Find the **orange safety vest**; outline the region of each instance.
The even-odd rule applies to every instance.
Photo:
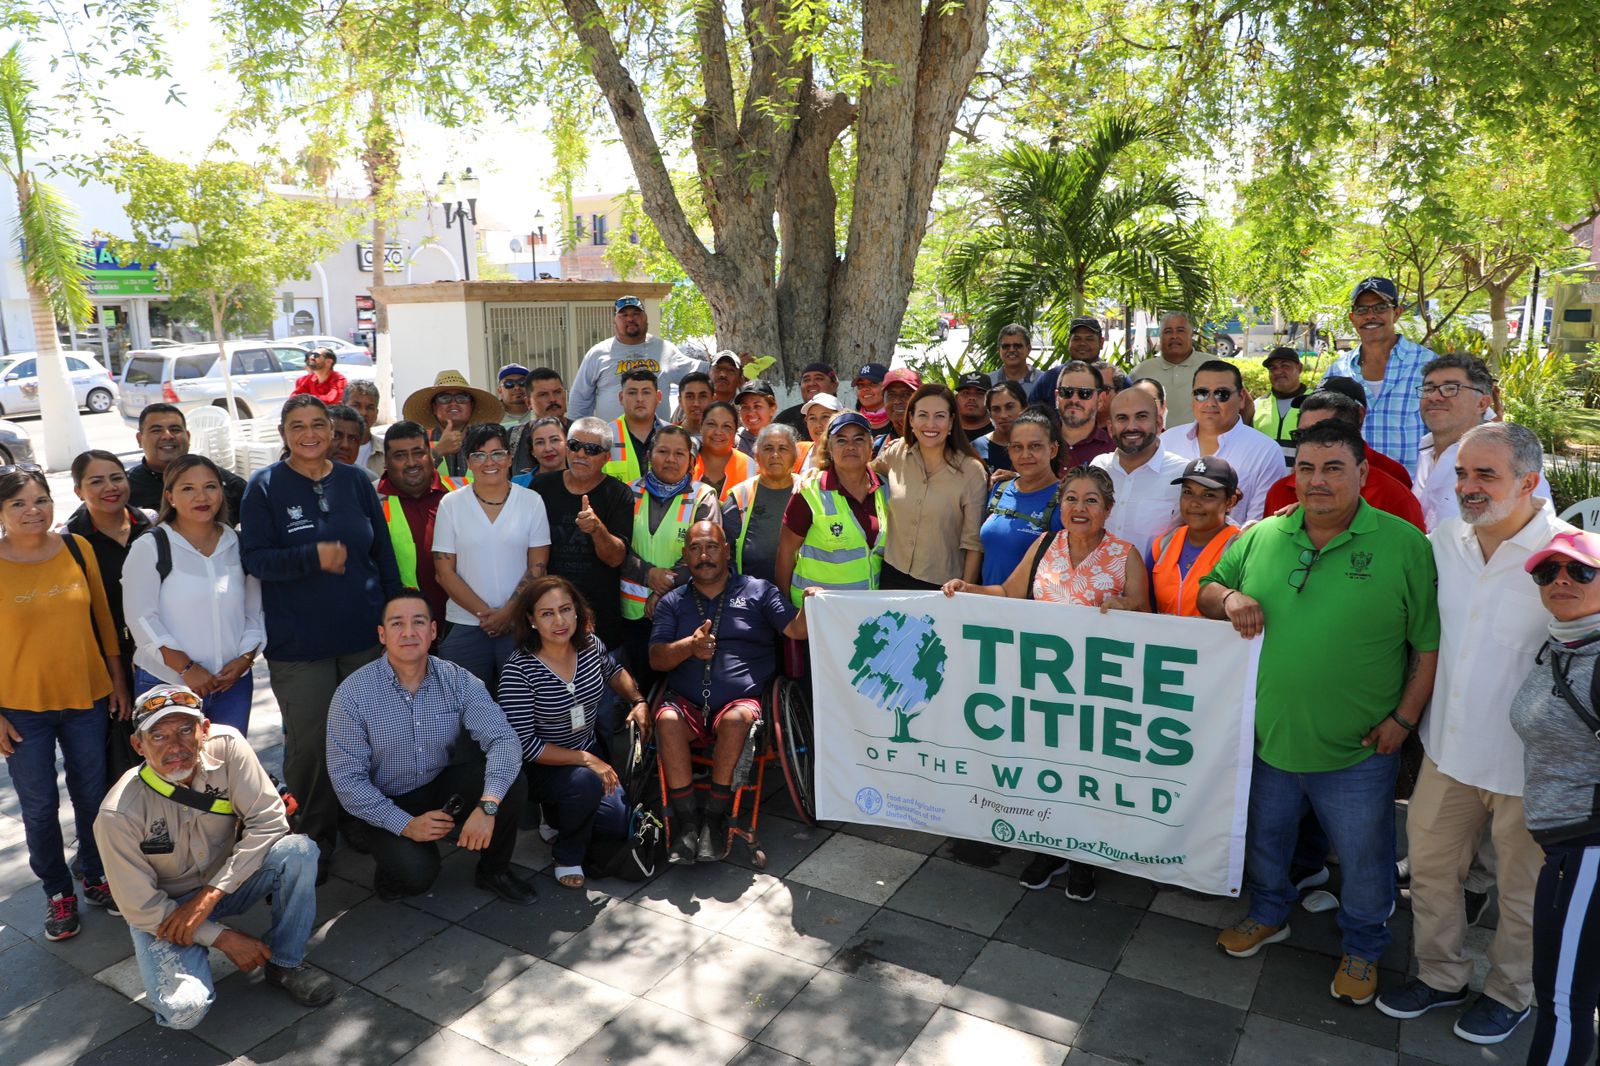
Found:
[[[736,449],[730,455],[725,471],[725,480],[718,500],[726,500],[734,487],[750,478],[752,474],[750,458]],[[693,473],[693,480],[701,482],[705,471],[703,457],[697,456]]]
[[[1182,524],[1152,541],[1152,555],[1155,561],[1151,573],[1151,584],[1157,613],[1201,618],[1196,604],[1201,579],[1211,571],[1226,549],[1242,531],[1230,523],[1215,535],[1185,575],[1180,574],[1179,562],[1188,528]]]
[[[796,462],[794,466],[794,471],[797,475],[805,469],[807,457],[814,443],[811,441],[798,441],[797,446],[798,454]]]

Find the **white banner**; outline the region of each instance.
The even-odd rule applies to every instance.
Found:
[[[1221,622],[966,595],[919,593],[820,593],[806,601],[814,682],[818,818],[913,829],[1050,853],[1213,894],[1239,895],[1242,881],[1259,639],[1246,641]]]

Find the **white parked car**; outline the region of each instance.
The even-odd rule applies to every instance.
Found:
[[[103,413],[111,410],[120,395],[119,385],[91,351],[72,350],[63,352],[78,407],[92,413]],[[0,358],[0,415],[9,416],[39,413],[37,357],[35,352],[15,352]]]
[[[138,350],[127,354],[118,409],[125,422],[136,426],[141,411],[151,403],[170,402],[185,411],[212,406],[226,409],[226,390],[216,343],[206,342],[174,348]],[[276,417],[299,377],[304,374],[306,350],[283,341],[229,341],[230,369],[240,419]],[[336,369],[348,379],[374,377],[371,367],[341,364]]]
[[[309,351],[318,348],[328,348],[334,352],[338,365],[373,365],[372,355],[367,348],[333,336],[319,335],[315,336],[288,338],[286,342]]]

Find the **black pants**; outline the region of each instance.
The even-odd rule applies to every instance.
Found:
[[[371,839],[371,850],[377,864],[377,875],[390,888],[404,896],[426,893],[437,877],[441,863],[437,842],[417,842],[375,827]],[[472,814],[482,793],[486,763],[480,755],[477,759],[449,765],[433,781],[413,791],[391,798],[403,810],[412,816],[441,809],[453,795],[460,795],[469,805],[456,819],[459,827]],[[527,784],[520,772],[505,796],[501,799],[490,843],[481,854],[478,872],[490,875],[508,871],[515,846],[520,814],[526,799]]]
[[[652,687],[661,675],[649,667],[649,646],[653,619],[646,618],[637,620],[627,620],[623,621],[625,665],[638,686],[640,693],[648,698]]]
[[[882,567],[880,575],[879,588],[885,590],[926,591],[936,591],[943,587],[939,584],[930,583],[914,577],[885,563]]]
[[[1527,1062],[1531,1066],[1589,1066],[1595,1056],[1594,1015],[1600,1004],[1600,842],[1590,837],[1569,845],[1545,845],[1546,858],[1537,883],[1534,914],[1533,979],[1538,1008],[1535,1031]]]

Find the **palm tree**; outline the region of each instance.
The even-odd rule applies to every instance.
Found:
[[[996,156],[986,217],[947,254],[941,278],[946,287],[963,293],[973,310],[972,344],[984,353],[994,353],[1000,329],[1010,322],[1047,325],[1053,337],[1064,343],[1071,318],[1085,314],[1092,300],[1114,298],[1118,303],[1175,310],[1204,307],[1212,287],[1204,248],[1187,217],[1199,203],[1177,177],[1131,158],[1140,151],[1171,149],[1178,140],[1172,123],[1141,112],[1098,120],[1082,144],[1067,150],[1022,145]]]
[[[0,172],[15,185],[19,223],[17,229],[35,339],[46,467],[64,470],[88,445],[58,341],[57,320],[64,315],[69,322],[87,322],[93,314],[87,270],[82,261],[81,229],[71,205],[53,188],[39,181],[35,172],[26,167],[25,157],[39,131],[30,120],[29,97],[36,87],[28,77],[18,43],[0,55]]]

